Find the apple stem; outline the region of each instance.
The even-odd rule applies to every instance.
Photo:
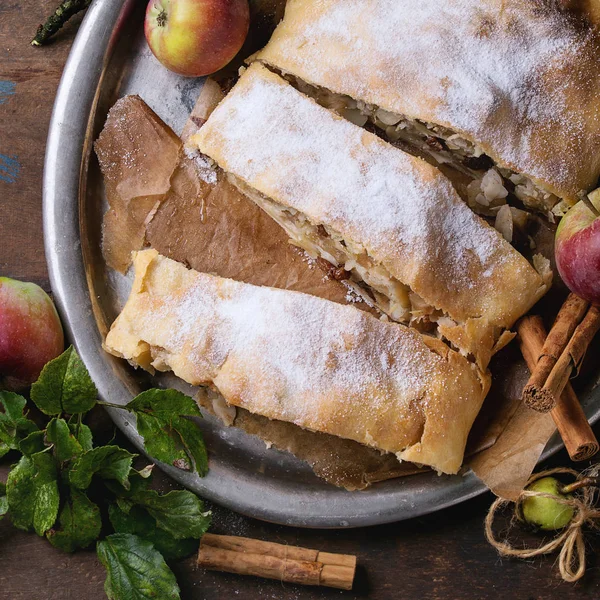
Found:
[[[561,494],[568,494],[581,488],[591,486],[598,486],[600,483],[600,478],[596,477],[583,477],[585,478],[579,479],[572,483],[564,486],[559,490]]]
[[[165,10],[166,9],[162,9],[160,13],[158,14],[157,19],[157,24],[159,27],[163,27],[166,25],[167,21],[167,14]]]
[[[595,216],[596,217],[600,217],[600,213],[596,208],[589,198],[589,196],[587,195],[582,195],[581,199],[583,202]]]

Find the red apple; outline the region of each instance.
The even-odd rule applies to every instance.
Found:
[[[5,277],[0,277],[0,389],[8,389],[17,390],[25,388],[36,380],[45,364],[59,355],[64,349],[64,339],[62,326],[54,304],[47,294],[36,284],[18,281]]]
[[[556,233],[555,248],[555,257],[558,270],[563,280],[573,293],[600,307],[600,217],[585,203],[581,201],[568,211],[561,221]],[[594,194],[590,194],[590,200],[596,205]]]
[[[247,35],[249,26],[249,9],[248,0],[150,0],[146,10],[145,25],[145,35],[151,50],[157,59],[167,68],[181,75],[195,77],[207,75],[219,70],[230,62],[241,48]]]

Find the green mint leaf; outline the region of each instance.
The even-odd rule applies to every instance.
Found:
[[[84,548],[88,546],[99,537],[102,524],[99,507],[88,499],[87,494],[71,487],[70,495],[60,512],[59,518],[60,530],[50,529],[45,535],[52,545],[66,552],[72,552],[78,548]]]
[[[95,474],[105,479],[113,479],[117,481],[126,489],[131,485],[128,478],[133,459],[136,455],[132,454],[125,450],[117,446],[110,445],[94,448],[78,456],[73,463],[69,472],[69,482],[75,487],[81,489],[87,489],[91,483],[92,477]]]
[[[27,418],[24,418],[17,423],[16,434],[15,439],[19,441],[19,442],[24,439],[32,433],[40,431],[35,423]]]
[[[144,446],[148,454],[154,459],[172,465],[189,468],[189,460],[187,455],[180,442],[180,438],[174,430],[167,424],[163,421],[145,413],[137,413],[137,430],[144,440]]]
[[[54,445],[55,455],[59,462],[65,462],[79,455],[83,452],[83,448],[79,442],[71,432],[69,426],[65,420],[60,418],[54,418],[47,424],[46,435],[47,441]]]
[[[105,484],[115,495],[126,498],[130,498],[134,496],[139,492],[147,490],[153,478],[145,473],[143,474],[132,469],[129,474],[128,488],[115,481],[105,481]]]
[[[45,431],[34,431],[19,442],[19,449],[22,454],[29,456],[46,450],[46,446],[44,442],[45,438]]]
[[[98,542],[97,549],[98,558],[107,570],[107,576],[104,587],[108,600],[146,600],[150,599],[175,600],[180,598],[179,589],[175,577],[160,554],[151,543],[135,535],[122,533],[117,533],[107,537],[102,541]]]
[[[7,512],[8,510],[8,502],[6,494],[6,485],[0,481],[0,521]]]
[[[6,486],[6,493],[12,522],[18,528],[28,530],[32,527],[40,537],[55,523],[59,506],[59,495],[56,468],[52,455],[45,451],[30,456],[23,456],[17,465],[10,471]]]
[[[128,514],[134,506],[134,502],[129,499],[121,497],[117,497],[116,502],[118,506],[123,513]]]
[[[201,433],[197,425],[191,421],[185,418],[180,418],[174,426],[174,428],[178,435],[188,457],[191,457],[195,469],[200,476],[206,475],[208,468],[208,456]]]
[[[147,412],[157,417],[168,421],[171,418],[176,418],[180,416],[191,416],[200,417],[202,416],[196,402],[190,397],[174,389],[164,389],[154,388],[143,392],[136,397],[126,405],[126,409],[132,412]]]
[[[35,496],[35,506],[33,516],[33,527],[35,531],[39,536],[43,536],[46,531],[52,527],[56,520],[58,512],[60,499],[57,478],[56,466],[52,455],[48,452],[42,452],[30,456],[35,468],[34,481],[36,491]]]
[[[207,530],[211,521],[211,512],[204,510],[202,501],[193,493],[185,490],[178,490],[162,495],[153,490],[146,490],[136,494],[132,499],[136,504],[144,508],[156,521],[157,527],[167,532],[176,539],[192,538],[199,539]]]
[[[96,403],[97,390],[83,363],[72,346],[71,346],[58,357],[45,365],[38,380],[31,387],[31,398],[38,408],[47,415],[60,415],[61,413],[76,414],[88,412]]]
[[[91,430],[88,426],[82,423],[78,423],[78,416],[72,416],[69,420],[68,424],[71,432],[74,435],[84,451],[92,450],[93,446],[93,438]]]
[[[34,480],[35,468],[33,462],[29,457],[23,456],[20,460],[11,470],[8,475],[6,486],[6,491],[9,508],[12,512],[12,522],[17,528],[28,530],[32,526],[33,520],[33,511],[34,507],[30,500],[35,494]]]
[[[24,410],[26,405],[26,401],[24,397],[18,394],[4,391],[0,391],[0,406],[1,404],[4,412],[0,412],[0,456],[4,455],[11,449],[18,449],[20,441],[30,433],[38,429],[34,422],[24,416]]]
[[[185,417],[202,417],[195,400],[176,390],[151,389],[142,393],[132,400],[125,408],[136,415],[138,431],[143,438],[146,451],[155,459],[181,468],[191,464],[201,476],[207,472],[207,455],[200,431],[196,425]]]
[[[161,553],[166,560],[178,560],[188,557],[198,549],[198,540],[193,538],[177,539],[165,531],[156,527],[155,519],[139,506],[133,506],[128,513],[122,511],[117,504],[111,504],[108,511],[110,520],[115,532],[135,534],[152,543],[157,550]]]
[[[3,417],[0,421],[4,419],[14,424],[21,418],[23,418],[23,412],[26,406],[26,399],[20,395],[12,392],[0,391],[0,402],[4,410]]]

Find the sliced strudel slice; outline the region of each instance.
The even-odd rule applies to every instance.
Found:
[[[476,215],[460,199],[449,180],[433,166],[398,149],[326,109],[292,87],[280,77],[255,62],[245,73],[191,141],[226,172],[233,182],[286,229],[293,243],[305,249],[311,256],[327,260],[337,271],[337,278],[350,277],[350,283],[391,318],[445,338],[465,354],[474,356],[482,369],[486,367],[492,354],[511,337],[506,332],[548,289],[548,275],[541,276],[500,234]],[[538,256],[540,268],[547,269],[547,261]]]
[[[488,376],[481,374],[475,365],[439,341],[400,325],[382,321],[358,309],[298,292],[256,286],[193,271],[148,249],[134,254],[135,278],[131,294],[107,336],[105,346],[109,352],[147,370],[171,371],[192,385],[210,385],[219,390],[227,403],[273,419],[287,421],[310,430],[324,432],[396,454],[399,459],[428,465],[444,473],[456,473],[461,465],[467,436],[489,386]]]
[[[580,192],[595,188],[600,174],[600,107],[599,30],[590,15],[569,13],[566,2],[531,0],[288,0],[285,15],[267,46],[254,57],[289,77],[300,89],[313,94],[320,102],[361,123],[371,121],[394,142],[399,141],[476,177],[468,189],[471,204],[487,215],[498,209],[510,193],[528,206],[547,212],[563,198],[572,205]]]

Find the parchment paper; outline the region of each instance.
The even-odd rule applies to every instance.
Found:
[[[130,263],[131,252],[144,246],[146,226],[170,188],[170,179],[177,164],[182,142],[138,96],[128,96],[115,104],[109,114],[104,128],[95,144],[95,149],[104,177],[106,193],[110,208],[103,218],[103,254],[108,266],[122,273],[126,271]]]
[[[533,411],[520,402],[512,418],[494,444],[489,448],[471,457],[468,464],[489,489],[497,495],[507,499],[516,500],[534,469],[548,441],[556,429],[554,422],[550,414]]]

